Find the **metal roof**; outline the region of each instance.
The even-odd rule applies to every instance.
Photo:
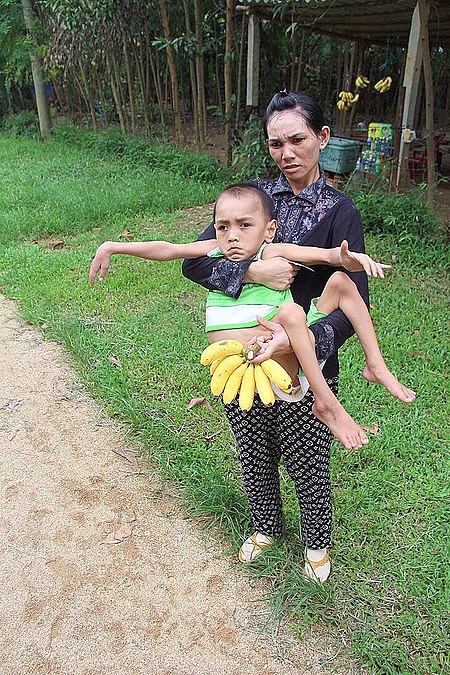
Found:
[[[295,0],[291,3],[284,0],[237,0],[236,7],[242,11],[246,10],[262,18],[286,21],[297,21],[299,28],[349,40],[358,40],[368,44],[377,44],[384,43],[389,39],[393,45],[407,46],[412,16],[417,0]],[[450,47],[450,0],[431,0],[428,24],[430,47]]]

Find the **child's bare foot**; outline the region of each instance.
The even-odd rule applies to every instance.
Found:
[[[336,438],[348,449],[358,449],[369,443],[367,436],[361,428],[346,411],[337,399],[329,404],[321,402],[316,399],[312,409],[317,418],[325,424],[331,431]]]
[[[370,367],[367,364],[363,370],[363,376],[367,381],[383,385],[391,394],[393,396],[403,402],[410,403],[414,401],[417,393],[401,384],[389,370],[385,365],[377,367]]]

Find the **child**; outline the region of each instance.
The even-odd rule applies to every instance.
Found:
[[[258,319],[273,320],[281,324],[288,336],[293,353],[275,357],[288,372],[296,385],[293,395],[285,395],[285,400],[299,401],[306,389],[297,378],[298,362],[314,394],[314,413],[348,449],[356,449],[369,442],[361,428],[345,410],[326,383],[315,355],[314,338],[307,326],[339,308],[345,313],[357,333],[366,357],[366,365],[362,374],[368,381],[382,384],[393,396],[406,403],[414,401],[415,393],[401,384],[387,368],[380,351],[368,310],[353,281],[344,272],[335,272],[329,279],[321,296],[313,302],[306,318],[301,306],[293,302],[289,291],[274,291],[258,284],[245,284],[238,300],[230,298],[219,291],[209,291],[207,305],[207,331],[210,342],[228,338],[239,339],[243,344],[258,341],[262,348],[261,354],[253,360],[259,362],[267,358],[266,347],[272,337],[270,330],[262,328]],[[100,280],[104,279],[109,267],[111,255],[120,253],[160,261],[220,254],[235,261],[281,256],[299,264],[344,267],[350,271],[365,271],[368,275],[384,278],[383,270],[391,266],[377,263],[365,254],[349,252],[346,241],[339,248],[325,249],[287,244],[272,244],[277,222],[272,218],[272,201],[264,191],[249,184],[228,187],[217,198],[214,210],[214,218],[217,240],[198,241],[188,244],[174,244],[162,241],[122,243],[106,242],[98,248],[91,266],[89,278],[92,287],[98,272]],[[258,327],[258,338],[255,337],[254,327]]]

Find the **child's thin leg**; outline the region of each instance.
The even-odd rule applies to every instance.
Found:
[[[368,381],[378,383],[384,386],[393,396],[406,403],[412,402],[416,397],[415,392],[409,389],[399,382],[386,366],[379,347],[368,309],[357,288],[353,281],[344,272],[335,272],[328,281],[317,303],[317,309],[327,315],[338,308],[342,310],[353,326],[358,337],[366,357],[366,365],[363,371],[363,375]]]
[[[305,314],[302,308],[294,303],[284,303],[277,312],[276,321],[282,325],[288,335],[291,346],[300,364],[314,394],[315,400],[313,407],[313,412],[323,423],[327,425],[335,436],[349,449],[359,448],[368,443],[367,436],[361,428],[345,410],[328,386],[317,361],[314,345],[314,337],[307,327]]]

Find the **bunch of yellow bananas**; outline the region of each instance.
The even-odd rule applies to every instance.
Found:
[[[341,91],[339,94],[339,99],[337,103],[338,110],[348,110],[358,101],[360,96],[359,93],[354,94],[349,91]]]
[[[384,93],[386,92],[391,88],[392,78],[389,76],[386,77],[378,81],[374,86],[374,88],[380,93]]]
[[[370,84],[370,80],[366,76],[360,75],[358,75],[356,79],[355,83],[358,88],[363,89],[367,88],[368,84]]]
[[[240,341],[229,339],[211,343],[203,352],[201,356],[201,364],[210,366],[211,380],[211,390],[214,396],[223,395],[223,402],[228,405],[239,394],[239,404],[242,410],[250,410],[253,404],[255,391],[259,394],[261,400],[264,405],[273,405],[275,397],[271,382],[284,392],[289,393],[292,388],[291,378],[281,365],[270,358],[260,364],[250,363],[256,354],[256,348],[245,349]]]

